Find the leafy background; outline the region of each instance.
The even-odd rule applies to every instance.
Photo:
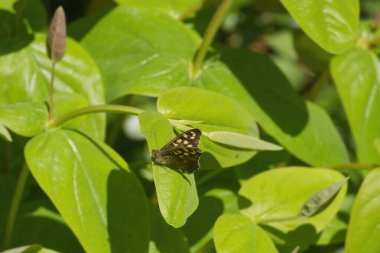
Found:
[[[98,0],[76,1],[2,0],[0,6],[0,203],[0,248],[23,252],[349,252],[379,252],[378,230],[378,194],[380,151],[378,31],[380,5],[377,0],[350,1],[266,0],[241,0],[233,2],[201,67],[194,65],[203,38],[210,36],[208,27],[215,22],[212,18],[221,6],[219,1],[183,0],[122,0],[114,1]],[[129,105],[129,107],[108,107],[114,114],[96,113],[78,117],[56,128],[48,129],[48,99],[51,63],[46,54],[45,44],[48,22],[60,3],[65,10],[68,22],[68,37],[65,57],[57,64],[55,86],[55,108],[57,117],[84,107],[105,104]],[[181,175],[177,172],[150,162],[150,151],[161,147],[176,135],[172,126],[182,131],[188,126],[202,128],[203,134],[200,146],[204,153],[201,159],[201,170],[193,175]],[[21,204],[15,213],[14,204],[18,198]],[[13,232],[9,230],[10,220],[14,220]]]

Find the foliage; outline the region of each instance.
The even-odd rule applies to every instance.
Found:
[[[40,0],[2,0],[0,7],[0,248],[6,252],[110,252],[151,253],[262,252],[357,252],[376,253],[380,251],[378,233],[380,204],[377,200],[380,168],[380,129],[379,14],[380,6],[375,0],[359,1],[260,0],[220,1],[185,0],[77,1],[84,14],[74,15],[76,7],[64,6],[51,11]],[[187,173],[151,161],[151,152],[161,148],[178,134],[192,128],[199,128],[202,132],[199,148],[203,151],[199,172]]]

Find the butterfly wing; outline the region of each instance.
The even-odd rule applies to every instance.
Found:
[[[163,164],[168,167],[179,170],[186,173],[192,173],[199,170],[199,159],[202,153],[202,152],[198,147],[182,148],[175,147],[165,151],[162,151],[160,155]]]
[[[187,148],[198,147],[200,138],[202,133],[200,129],[195,128],[184,132],[179,135],[173,139],[159,151],[164,152],[174,148]]]
[[[191,173],[199,169],[199,159],[202,153],[202,151],[198,148],[199,142],[201,135],[201,130],[197,129],[191,129],[184,132],[176,137],[172,140],[160,150],[154,152],[154,158],[153,156],[155,162],[181,171],[187,173]]]

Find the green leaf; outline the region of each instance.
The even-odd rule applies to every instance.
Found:
[[[0,122],[14,132],[20,135],[29,137],[38,134],[46,128],[48,124],[48,118],[47,105],[43,102],[30,102],[28,103],[4,104],[0,104]]]
[[[154,0],[115,0],[115,2],[122,5],[135,6],[139,7],[143,9],[148,9],[154,11],[160,11],[165,13],[175,18],[183,19],[183,15],[188,16],[194,12],[201,7],[203,0],[162,0],[158,1]]]
[[[156,164],[153,164],[153,175],[156,188],[158,202],[161,213],[167,223],[176,228],[184,225],[188,217],[194,212],[198,205],[198,197],[193,174],[182,174],[179,172],[164,166]],[[173,130],[169,122],[160,114],[153,112],[143,113],[139,115],[140,127],[147,140],[151,152],[152,148],[156,150],[160,149],[175,137]]]
[[[46,36],[37,34],[35,39],[21,49],[10,53],[0,55],[0,74],[2,81],[0,88],[0,100],[2,104],[9,104],[35,102],[40,102],[48,100],[50,78],[51,61],[46,54]],[[83,97],[85,100],[85,105],[104,104],[104,97],[102,83],[100,74],[94,62],[81,46],[72,40],[67,40],[66,57],[56,65],[55,90],[55,94],[57,98],[64,95],[69,97]],[[82,123],[79,129],[95,138],[100,140],[104,138],[105,123],[105,119],[104,115],[98,114],[91,114],[82,119]],[[8,39],[0,40],[0,48],[6,49],[10,50],[13,44],[27,43],[19,38],[17,39]],[[28,119],[29,122],[34,119]]]
[[[267,57],[244,50],[231,50],[223,49],[221,60],[225,62],[227,66],[219,62],[211,61],[207,62],[204,71],[193,85],[222,93],[241,103],[251,114],[259,124],[283,146],[295,156],[304,161],[315,166],[323,166],[349,162],[348,154],[343,142],[327,113],[312,103],[306,102],[297,94],[279,70]]]
[[[44,248],[40,245],[35,244],[33,245],[24,246],[8,250],[4,251],[1,252],[3,253],[60,253],[56,251],[50,249]]]
[[[335,216],[338,211],[346,192],[347,186],[343,186],[338,194],[327,207],[317,214],[309,218],[303,219],[298,218],[299,212],[308,198],[316,192],[327,187],[336,182],[345,179],[342,175],[336,171],[324,169],[313,169],[301,167],[288,167],[268,171],[253,177],[244,183],[239,191],[241,212],[250,218],[253,222],[263,224],[270,226],[269,230],[281,241],[285,240],[289,246],[294,245],[306,244],[316,239],[316,234],[323,230],[327,225]]]
[[[254,118],[250,115],[248,111],[235,101],[227,97],[217,93],[201,89],[190,87],[182,87],[171,89],[161,94],[158,99],[157,104],[157,108],[168,120],[180,120],[201,121],[190,126],[200,128],[204,133],[201,140],[200,147],[203,151],[212,154],[222,167],[232,166],[246,161],[253,156],[255,152],[248,150],[239,149],[218,144],[205,137],[211,132],[218,131],[225,131],[243,134],[252,137],[256,137],[258,133]]]
[[[259,139],[259,138],[254,137],[246,135],[236,133],[232,132],[220,131],[214,131],[216,132],[211,132],[207,134],[207,137],[211,140],[222,144],[234,146],[239,148],[255,150],[280,150],[283,148],[281,147],[276,145]]]
[[[12,249],[4,251],[2,252],[5,253],[39,253],[42,248],[42,246],[40,245],[34,244],[36,245],[32,245],[24,246]]]
[[[380,118],[377,116],[380,115],[380,90],[379,69],[380,65],[376,55],[366,49],[354,48],[332,59],[331,70],[335,82],[342,102],[349,121],[350,127],[356,143],[358,157],[361,162],[370,163],[380,163],[380,158],[379,154],[376,150],[374,143],[375,139],[380,138]]]
[[[9,142],[12,142],[12,137],[8,130],[7,129],[4,125],[0,123],[0,137]],[[0,107],[1,109],[1,105]]]
[[[152,96],[156,95],[168,89],[189,84],[192,60],[200,42],[195,33],[182,23],[165,15],[128,6],[120,6],[108,12],[90,16],[79,20],[69,27],[69,34],[73,34],[92,55],[100,68],[104,78],[107,100],[110,101],[128,94],[142,94]],[[103,45],[113,45],[109,47]]]
[[[214,232],[214,241],[217,252],[230,253],[255,253],[257,252],[274,253],[278,252],[274,244],[265,232],[248,218],[240,214],[227,214],[219,217],[215,225]]]
[[[150,219],[144,192],[138,180],[128,169],[124,161],[110,148],[104,144],[95,141],[75,130],[63,129],[53,129],[37,136],[27,143],[25,153],[27,163],[34,177],[55,205],[84,248],[86,252],[146,252],[148,247],[150,228],[149,223]]]
[[[369,173],[362,184],[358,193],[351,213],[346,241],[345,252],[350,253],[364,252],[369,253],[376,253],[380,251],[380,242],[378,239],[380,235],[380,230],[378,229],[380,222],[379,209],[380,211],[380,202],[378,201],[380,194],[379,182],[380,180],[380,168],[377,168]]]
[[[309,198],[304,204],[301,209],[299,217],[303,218],[312,216],[321,211],[326,205],[332,201],[332,200],[341,189],[344,184],[346,183],[347,179],[346,180],[342,180],[327,187],[317,192],[310,197]]]
[[[343,0],[337,0],[333,1],[327,0],[314,1],[304,0],[280,0],[307,35],[315,41],[319,45],[327,51],[333,53],[338,53],[342,52],[353,45],[358,32],[359,20],[359,0],[353,0],[349,1]]]

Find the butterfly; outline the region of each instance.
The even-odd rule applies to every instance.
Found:
[[[200,138],[202,133],[200,129],[195,128],[184,132],[179,135],[173,139],[167,144],[159,150],[152,150],[152,162],[163,165],[181,171],[182,173],[186,173],[190,174],[194,172],[199,170],[199,159],[202,153],[198,146]]]

